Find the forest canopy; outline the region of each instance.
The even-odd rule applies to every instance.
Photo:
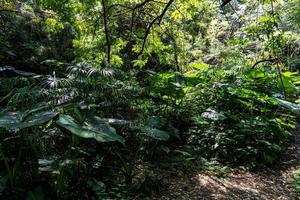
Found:
[[[282,155],[292,143],[300,110],[300,0],[66,0],[0,0],[0,199],[48,199],[53,195],[57,199],[141,199],[161,192],[163,187],[159,178],[162,169],[167,171],[197,169],[217,164],[234,167],[243,167],[248,170],[259,169],[272,166],[279,162]]]

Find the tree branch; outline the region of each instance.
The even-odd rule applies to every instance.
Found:
[[[233,0],[223,0],[223,3],[221,4],[221,8],[225,7],[226,5],[232,1]]]
[[[108,16],[106,4],[105,0],[102,0],[101,3],[102,3],[103,11],[103,19],[105,34],[106,39],[107,53],[107,61],[109,65],[110,63],[111,51],[111,47],[109,31],[108,24]]]
[[[273,63],[279,60],[278,58],[273,58],[269,59],[266,59],[258,61],[250,68],[253,69],[259,64],[265,62],[269,62]]]
[[[141,3],[136,5],[137,6],[131,7],[121,4],[117,3],[119,4],[113,4],[106,9],[109,10],[116,6],[123,7],[123,8],[127,8],[129,10],[133,11],[141,7],[142,7],[148,3],[154,0],[145,0],[145,1]]]
[[[159,25],[160,25],[164,16],[168,9],[174,1],[175,0],[169,0],[169,1],[163,10],[161,14],[153,19],[150,23],[147,28],[144,36],[143,41],[142,47],[139,53],[138,52],[138,56],[142,54],[144,50],[147,38],[150,33],[152,27],[155,23],[157,20]]]

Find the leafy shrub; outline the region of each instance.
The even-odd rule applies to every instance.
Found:
[[[193,117],[194,127],[190,128],[189,136],[188,140],[190,144],[194,144],[196,150],[200,151],[205,157],[216,157],[224,161],[238,164],[254,166],[258,164],[271,164],[278,159],[289,143],[291,139],[291,132],[295,127],[295,120],[291,111],[285,109],[276,98],[270,95],[276,95],[275,93],[280,91],[280,85],[271,85],[269,86],[274,88],[270,91],[265,85],[267,79],[269,84],[273,81],[267,78],[274,76],[266,71],[264,76],[262,72],[254,81],[246,75],[233,81],[224,76],[222,82],[216,83],[212,86],[208,86],[200,87],[194,91],[192,99],[200,98],[204,98],[203,104],[199,106],[197,111]],[[250,72],[250,77],[254,75]],[[291,91],[289,94],[294,95]]]

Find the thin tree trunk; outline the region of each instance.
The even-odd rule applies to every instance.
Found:
[[[111,46],[109,34],[108,21],[108,15],[107,10],[106,3],[105,1],[107,0],[102,0],[103,14],[103,18],[105,33],[106,40],[107,56],[107,60],[108,64],[110,64],[111,50]]]

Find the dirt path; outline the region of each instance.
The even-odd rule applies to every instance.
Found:
[[[292,190],[289,183],[293,180],[292,175],[300,166],[300,123],[294,136],[294,142],[284,155],[281,162],[274,167],[270,169],[261,170],[255,173],[238,170],[234,170],[224,177],[218,177],[215,175],[207,173],[177,174],[173,176],[163,179],[162,183],[166,186],[166,191],[161,195],[152,198],[150,199],[169,200],[190,200],[231,199],[229,200],[235,199],[252,200],[256,199],[261,200],[287,200],[300,199]]]

